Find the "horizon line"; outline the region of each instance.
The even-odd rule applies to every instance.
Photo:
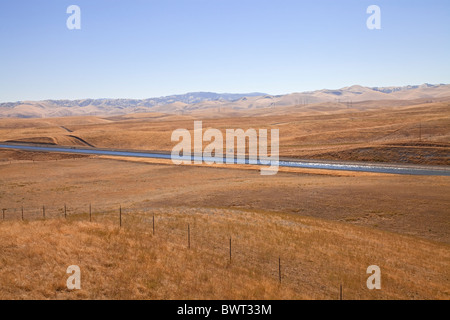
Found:
[[[69,98],[51,98],[36,100],[30,99],[26,100],[6,101],[0,101],[0,104],[12,103],[27,102],[54,101],[62,101],[67,100],[67,101],[90,100],[145,100],[154,99],[165,98],[173,96],[181,96],[189,94],[202,93],[209,93],[221,95],[253,95],[258,94],[262,95],[279,96],[294,94],[299,93],[299,94],[308,93],[324,90],[341,90],[345,88],[349,88],[355,86],[360,86],[366,88],[372,89],[377,88],[398,88],[420,86],[424,85],[441,86],[450,85],[450,83],[431,83],[425,82],[421,84],[398,85],[382,86],[367,86],[356,84],[354,84],[338,88],[325,88],[312,90],[291,92],[278,94],[273,94],[262,92],[257,91],[251,92],[229,92],[207,91],[191,91],[183,93],[175,93],[173,94],[156,96],[144,98],[114,98],[110,97],[92,98],[93,97],[77,98],[73,99]]]

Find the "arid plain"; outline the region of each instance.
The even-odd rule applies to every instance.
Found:
[[[38,298],[213,299],[337,299],[342,284],[344,299],[450,299],[450,178],[446,176],[420,176],[283,168],[275,176],[262,176],[256,167],[189,165],[175,166],[168,160],[137,159],[16,151],[0,149],[0,207],[6,209],[4,219],[0,223],[0,299]],[[180,114],[148,113],[101,117],[93,116],[35,119],[0,119],[0,141],[37,143],[104,148],[170,151],[175,143],[170,140],[172,131],[179,128],[193,129],[193,120],[202,120],[204,129],[263,128],[280,130],[280,156],[289,158],[379,162],[446,166],[450,166],[450,101],[442,99],[437,102],[357,102],[350,107],[337,103],[324,103],[305,108],[297,106],[249,110],[209,109]],[[82,290],[70,291],[65,287],[67,265],[79,265],[82,271]],[[369,290],[366,286],[368,265],[380,265],[382,276],[382,290]],[[122,211],[122,226],[118,227],[120,207]],[[22,206],[25,220],[21,221]]]

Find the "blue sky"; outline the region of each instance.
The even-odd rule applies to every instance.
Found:
[[[279,94],[326,88],[338,88],[354,84],[370,86],[382,86],[430,83],[450,83],[450,0],[413,1],[399,0],[317,0],[313,1],[287,0],[128,0],[51,0],[44,1],[0,0],[0,101],[94,98],[144,98],[197,91],[231,92],[235,93],[260,92]],[[81,30],[70,30],[66,27],[67,7],[74,4],[81,8]],[[381,8],[381,30],[370,30],[366,27],[367,7],[374,4]]]

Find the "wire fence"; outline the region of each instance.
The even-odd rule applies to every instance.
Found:
[[[249,268],[283,284],[287,283],[293,286],[305,287],[304,274],[301,269],[302,261],[294,261],[289,258],[283,260],[283,251],[275,244],[266,243],[263,234],[258,241],[249,241],[245,236],[227,229],[218,232],[217,227],[210,227],[205,214],[199,218],[195,215],[166,213],[166,209],[149,207],[139,208],[117,206],[111,207],[98,207],[91,204],[74,206],[65,204],[60,206],[54,205],[7,207],[0,207],[2,221],[31,221],[57,219],[65,219],[73,221],[87,221],[99,223],[115,224],[119,228],[129,229],[139,233],[155,236],[164,241],[184,247],[189,250],[199,250],[202,254],[220,256],[229,264],[237,264]],[[343,290],[341,282],[335,290],[331,290],[337,298],[343,299]],[[273,254],[278,251],[278,255]],[[264,242],[264,246],[260,245]]]

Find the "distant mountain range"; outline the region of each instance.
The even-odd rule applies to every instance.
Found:
[[[334,90],[327,89],[282,95],[271,95],[259,92],[242,94],[203,92],[196,92],[149,99],[92,99],[68,100],[20,101],[0,104],[0,117],[38,118],[83,115],[118,115],[142,112],[155,112],[182,113],[211,108],[228,108],[236,110],[298,105],[299,106],[328,102],[351,104],[355,102],[381,100],[399,100],[432,99],[450,97],[450,85],[444,84],[424,84],[399,87],[365,87],[357,85]]]
[[[77,107],[96,106],[101,107],[103,106],[121,108],[126,108],[139,106],[144,107],[151,107],[179,102],[186,104],[192,104],[207,101],[234,101],[244,97],[252,97],[265,95],[265,93],[232,94],[228,93],[197,92],[167,96],[155,98],[141,99],[90,99],[68,100],[45,100],[37,102],[31,102],[32,104],[37,103],[42,103],[62,107]],[[17,101],[19,102],[1,103],[0,107],[14,107],[25,104],[30,103],[30,101]]]

